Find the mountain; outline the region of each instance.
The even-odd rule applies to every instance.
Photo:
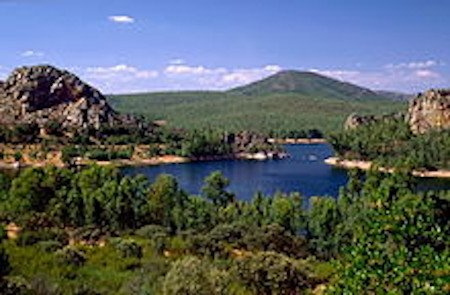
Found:
[[[278,93],[294,93],[311,96],[348,100],[385,99],[386,97],[366,88],[361,87],[350,83],[344,82],[311,72],[305,72],[289,70],[283,71],[256,82],[243,86],[232,89],[228,92],[243,95],[264,95]]]
[[[414,98],[414,96],[413,94],[401,93],[403,92],[388,91],[381,90],[379,91],[374,91],[379,95],[388,98],[395,101],[408,101]]]
[[[325,132],[335,131],[341,128],[344,121],[351,113],[380,115],[386,113],[398,112],[406,109],[406,102],[393,101],[368,89],[322,76],[314,73],[291,71],[284,71],[262,80],[224,92],[192,91],[149,93],[108,96],[109,101],[116,109],[122,112],[144,115],[151,120],[165,120],[169,126],[186,129],[213,128],[235,131],[246,130],[268,133],[274,132],[287,134],[291,131],[300,130],[319,129]]]

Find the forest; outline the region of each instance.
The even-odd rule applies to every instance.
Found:
[[[360,114],[379,114],[397,112],[405,108],[406,102],[393,101],[386,99],[359,99],[351,95],[344,99],[335,97],[338,91],[325,95],[320,88],[311,93],[297,93],[293,92],[277,93],[259,93],[248,95],[232,92],[183,92],[149,93],[129,95],[117,95],[108,97],[108,100],[114,108],[121,112],[142,115],[151,120],[164,120],[169,127],[182,128],[188,130],[209,128],[231,132],[236,132],[244,130],[266,134],[272,134],[278,137],[286,137],[290,133],[302,130],[302,136],[310,130],[318,129],[324,134],[341,130],[342,124],[348,115],[353,112]]]
[[[117,168],[92,166],[83,168],[31,168],[14,175],[0,174],[0,284],[4,294],[316,294],[442,294],[450,292],[450,192],[418,192],[414,178],[407,174],[386,175],[373,171],[366,173],[352,171],[347,186],[342,188],[338,198],[319,196],[306,199],[297,193],[268,196],[256,193],[250,202],[242,201],[228,189],[229,180],[217,171],[206,178],[200,195],[189,195],[180,188],[175,178],[169,175],[161,175],[151,182],[142,176],[123,176]]]
[[[332,145],[338,156],[347,159],[352,159],[374,161],[377,165],[387,167],[394,167],[406,169],[427,170],[450,169],[450,130],[435,130],[422,134],[412,134],[410,127],[403,118],[391,118],[374,122],[351,129],[333,133],[328,136],[328,142]]]

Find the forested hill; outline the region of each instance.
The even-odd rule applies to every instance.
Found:
[[[316,73],[290,70],[282,71],[269,77],[241,87],[235,88],[229,91],[231,93],[249,95],[264,95],[276,93],[295,93],[310,96],[336,99],[351,100],[382,100],[388,98],[373,91],[353,84],[336,80]]]
[[[143,115],[152,120],[166,120],[170,126],[188,129],[211,127],[230,131],[249,130],[268,133],[273,132],[288,133],[293,130],[321,129],[324,133],[340,129],[346,117],[351,113],[355,112],[359,114],[381,114],[401,111],[406,108],[406,102],[394,101],[365,88],[328,78],[314,73],[291,71],[284,71],[270,77],[248,85],[223,92],[200,91],[196,92],[167,92],[109,96],[109,100],[116,109],[124,113],[133,113]]]

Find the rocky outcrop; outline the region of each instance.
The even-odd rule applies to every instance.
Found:
[[[396,113],[384,115],[377,116],[369,115],[366,116],[360,115],[354,113],[350,115],[349,115],[344,124],[345,131],[346,130],[350,130],[358,127],[362,125],[366,125],[386,120],[403,120],[404,116],[404,114],[400,113]]]
[[[97,129],[104,125],[111,127],[125,123],[138,123],[133,117],[120,116],[110,107],[105,98],[98,90],[85,83],[72,73],[47,65],[23,67],[14,70],[4,83],[0,83],[0,124],[7,125],[22,124],[37,124],[41,129],[50,122],[59,126],[65,130],[81,130],[90,128]]]
[[[362,116],[355,113],[352,113],[352,114],[348,116],[344,124],[344,128],[347,130],[356,128],[359,126],[368,124],[376,121],[375,116]]]
[[[245,152],[257,152],[261,150],[266,150],[267,148],[274,147],[272,143],[270,143],[267,137],[256,133],[247,131],[243,131],[235,134],[227,134],[224,136],[224,140],[226,143],[231,145],[235,154]]]
[[[450,128],[450,89],[445,90],[430,90],[422,94],[419,94],[416,98],[412,100],[409,106],[407,119],[411,129],[411,131],[417,134],[422,134],[433,129],[440,130]]]

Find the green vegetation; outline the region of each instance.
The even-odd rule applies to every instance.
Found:
[[[278,93],[295,93],[307,96],[326,97],[343,100],[376,100],[385,99],[385,97],[365,88],[349,83],[340,81],[312,72],[304,72],[291,70],[283,71],[276,74],[250,84],[235,88],[229,91],[231,93],[250,95],[260,95]]]
[[[379,114],[396,112],[405,108],[405,102],[392,101],[367,89],[321,76],[312,73],[292,72],[283,72],[264,80],[226,92],[176,92],[110,96],[108,101],[118,110],[125,113],[140,114],[151,120],[166,120],[169,126],[188,130],[210,128],[236,132],[244,130],[248,130],[280,137],[285,137],[292,133],[317,129],[326,133],[339,130],[348,114],[355,112],[361,114]]]
[[[314,197],[306,207],[300,194],[265,196],[257,193],[250,202],[236,200],[227,188],[229,181],[218,172],[206,177],[202,196],[190,196],[183,191],[173,177],[163,174],[151,184],[142,176],[131,177],[122,175],[113,168],[92,166],[81,170],[46,168],[27,169],[14,178],[0,177],[0,226],[15,221],[22,229],[16,240],[6,240],[4,232],[0,236],[0,283],[3,293],[16,294],[131,294],[293,294],[308,293],[323,284],[328,294],[444,294],[450,290],[450,193],[416,193],[414,180],[407,175],[352,172],[351,179],[338,198]]]
[[[356,128],[330,135],[328,139],[339,156],[347,159],[370,160],[382,166],[432,170],[441,169],[450,169],[450,130],[434,131],[421,135],[416,135],[411,132],[407,123],[401,118],[397,119],[391,118],[359,126]]]
[[[109,97],[109,101],[118,111],[142,115],[151,120],[167,120],[169,126],[192,130],[206,128],[233,131],[249,130],[268,134],[270,133],[283,135],[291,131],[317,129],[327,132],[339,130],[348,114],[354,112],[362,114],[379,114],[395,112],[404,108],[404,103],[387,100],[342,100],[331,97],[313,96],[294,93],[285,93],[265,94],[257,96],[250,96],[219,92],[175,92],[171,93],[155,93],[115,96]]]

